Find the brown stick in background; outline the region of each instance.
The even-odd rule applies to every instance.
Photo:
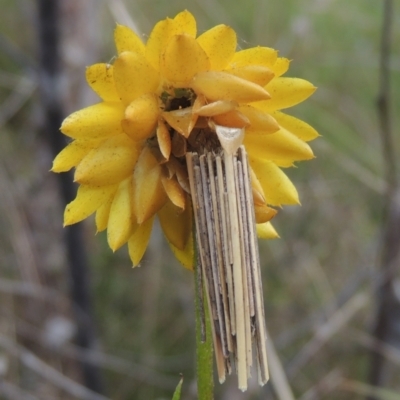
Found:
[[[65,146],[64,138],[59,131],[64,115],[61,92],[60,28],[60,17],[59,12],[60,2],[56,0],[37,0],[38,10],[39,50],[40,64],[39,75],[45,121],[44,131],[54,156],[58,154]],[[89,272],[82,227],[80,223],[65,228],[65,244],[67,251],[71,298],[75,315],[77,327],[76,341],[78,346],[85,350],[91,350],[97,348],[92,307],[90,297]],[[91,390],[99,393],[103,393],[103,384],[99,369],[95,365],[83,360],[81,364],[84,384]],[[64,205],[72,201],[76,194],[76,188],[73,182],[72,173],[57,174],[61,194],[61,198]]]
[[[383,4],[383,13],[380,62],[379,91],[377,101],[377,106],[382,144],[382,149],[385,171],[386,191],[384,208],[380,266],[381,264],[380,278],[377,283],[377,310],[372,334],[377,343],[394,343],[396,347],[400,345],[400,331],[396,327],[400,313],[400,303],[394,292],[394,277],[399,264],[400,236],[400,197],[397,179],[396,159],[391,121],[390,78],[390,57],[392,34],[393,11],[393,0],[386,0]],[[384,386],[388,376],[386,369],[388,365],[382,352],[372,350],[370,357],[369,383],[374,386]],[[376,400],[376,396],[368,396],[368,400]]]

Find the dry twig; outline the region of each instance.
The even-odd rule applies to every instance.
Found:
[[[382,148],[387,187],[383,220],[383,231],[381,255],[381,269],[383,278],[378,287],[377,300],[378,306],[373,335],[378,342],[385,342],[390,339],[400,342],[398,335],[395,328],[394,316],[400,312],[400,303],[395,294],[393,288],[395,274],[399,261],[400,223],[400,194],[397,181],[396,158],[393,142],[393,135],[390,112],[391,105],[390,100],[390,69],[391,33],[393,17],[393,0],[385,0],[382,27],[380,64],[380,84],[377,105],[382,143]],[[380,352],[372,351],[371,356],[368,382],[373,386],[382,386],[385,382],[386,374],[384,370],[385,364],[385,358]],[[373,393],[367,398],[372,400],[377,398]]]
[[[59,372],[44,362],[31,352],[21,346],[18,345],[5,336],[0,336],[0,345],[6,352],[19,359],[22,364],[33,371],[37,374],[57,387],[64,390],[67,393],[79,399],[90,400],[107,400],[107,398],[92,391],[75,382]]]

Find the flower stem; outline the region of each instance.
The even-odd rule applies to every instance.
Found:
[[[213,379],[213,357],[212,336],[208,306],[207,300],[206,296],[201,296],[203,289],[201,282],[199,282],[197,269],[202,267],[197,263],[197,249],[195,245],[194,263],[195,269],[194,273],[195,281],[195,302],[196,324],[196,363],[198,400],[213,400],[213,390],[214,386]],[[205,326],[205,342],[204,339],[204,324]],[[204,304],[202,304],[202,299],[204,299]]]

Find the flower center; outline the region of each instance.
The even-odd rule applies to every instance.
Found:
[[[168,112],[169,111],[173,111],[183,109],[192,106],[197,96],[193,90],[188,88],[180,88],[178,89],[173,89],[172,94],[170,90],[165,90],[161,95],[161,100],[165,106],[164,110]]]
[[[170,106],[170,110],[168,111],[183,109],[192,106],[192,104],[190,98],[184,96],[182,97],[176,97],[171,99],[169,106]]]
[[[162,92],[161,99],[164,104],[164,112],[182,111],[182,120],[186,119],[187,123],[193,123],[189,135],[186,137],[178,132],[170,123],[169,128],[172,146],[172,153],[176,158],[185,157],[186,151],[195,152],[202,154],[206,151],[212,151],[217,152],[222,148],[215,132],[209,125],[209,118],[198,116],[192,113],[192,109],[197,97],[196,93],[192,89],[186,88],[181,88],[177,89],[173,89],[173,94],[169,91]]]

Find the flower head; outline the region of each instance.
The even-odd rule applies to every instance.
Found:
[[[192,267],[193,252],[192,223],[193,216],[185,157],[187,151],[211,150],[220,146],[214,127],[216,125],[245,129],[244,145],[248,151],[258,235],[264,239],[278,236],[269,221],[277,211],[269,207],[298,203],[297,191],[280,167],[290,167],[294,162],[313,158],[313,152],[306,142],[318,137],[317,132],[306,123],[280,111],[303,101],[315,91],[314,85],[301,79],[281,77],[289,68],[289,59],[278,57],[277,51],[266,47],[256,47],[237,51],[236,33],[227,25],[219,25],[197,36],[195,19],[187,10],[172,19],[168,18],[157,23],[145,44],[130,28],[118,24],[115,32],[115,41],[118,54],[113,64],[95,64],[86,69],[87,84],[102,98],[101,102],[72,114],[64,120],[60,131],[74,140],[55,158],[52,171],[63,172],[75,167],[75,181],[80,184],[76,199],[66,206],[64,219],[65,225],[74,224],[96,212],[97,231],[107,230],[108,243],[114,251],[127,242],[132,263],[138,265],[147,247],[154,219],[157,214],[168,242],[177,258],[188,268]]]

